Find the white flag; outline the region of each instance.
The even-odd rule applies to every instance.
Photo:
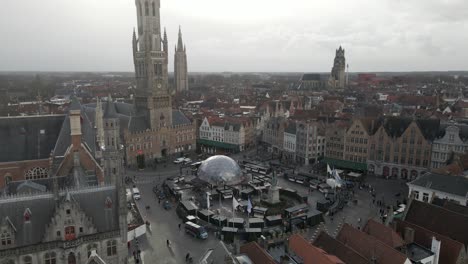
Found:
[[[252,204],[250,200],[250,198],[248,198],[248,202],[247,209],[248,213],[250,214],[252,210]]]
[[[234,196],[233,199],[233,208],[234,210],[237,209],[237,208],[240,204],[238,202],[235,198]]]
[[[328,163],[327,166],[327,172],[328,174],[332,174],[333,172],[330,167]]]

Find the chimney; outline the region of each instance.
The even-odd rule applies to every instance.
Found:
[[[408,244],[413,243],[414,239],[414,229],[413,229],[409,227],[405,227],[404,232],[404,240],[406,244]]]

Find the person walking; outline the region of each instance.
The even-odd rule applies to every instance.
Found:
[[[188,261],[190,257],[190,253],[188,252],[186,255],[185,260],[186,258],[186,263]]]
[[[181,224],[179,222],[178,227],[180,231],[181,228]]]

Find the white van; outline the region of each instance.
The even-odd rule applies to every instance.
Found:
[[[133,193],[133,196],[134,200],[139,200],[141,199],[140,192],[138,188],[134,188],[132,189]]]

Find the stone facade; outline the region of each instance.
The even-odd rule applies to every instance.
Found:
[[[262,142],[268,145],[268,151],[275,153],[279,153],[283,150],[284,136],[284,132],[286,125],[286,119],[283,117],[270,117],[265,123],[264,130],[263,128]]]
[[[314,120],[309,120],[305,121],[297,121],[296,126],[296,162],[303,165],[307,165],[312,164],[316,162],[324,156],[326,144],[325,139],[325,127],[323,122]]]
[[[226,152],[233,153],[245,150],[246,144],[246,129],[243,121],[235,121],[233,120],[229,121],[216,118],[209,118],[205,117],[199,129],[199,139],[198,143],[201,152],[212,154]]]
[[[330,84],[332,87],[339,88],[344,88],[346,84],[346,78],[345,74],[346,66],[345,54],[345,50],[340,46],[336,51],[334,62],[331,73],[330,80]]]
[[[468,128],[466,125],[454,124],[450,124],[443,129],[443,134],[434,140],[432,147],[431,162],[431,168],[433,169],[442,167],[447,165],[447,164],[454,154],[464,154],[468,149]]]
[[[387,118],[384,122],[369,139],[369,145],[368,168],[369,172],[386,177],[398,177],[404,179],[414,179],[427,171],[430,165],[431,153],[431,144],[437,133],[439,128],[439,120],[416,120],[401,118]]]
[[[178,41],[176,48],[175,46],[174,65],[174,72],[175,88],[176,92],[181,92],[189,90],[188,81],[188,72],[187,61],[186,48],[182,40],[182,34],[179,26]]]

